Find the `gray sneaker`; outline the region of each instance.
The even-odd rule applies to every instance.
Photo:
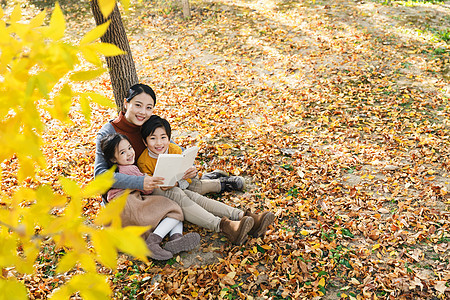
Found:
[[[221,183],[221,192],[239,191],[243,191],[245,187],[245,181],[243,177],[239,176],[231,176],[227,177],[223,177],[219,178],[219,179]]]
[[[218,179],[224,177],[229,177],[229,173],[226,172],[222,170],[214,170],[214,171],[206,173],[202,175],[201,179],[210,179],[208,180]]]

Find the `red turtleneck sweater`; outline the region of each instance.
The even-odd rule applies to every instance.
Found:
[[[120,112],[118,118],[111,122],[112,125],[117,132],[127,136],[131,144],[135,151],[135,163],[142,153],[146,148],[141,135],[140,131],[141,127],[133,124],[127,121],[123,113],[124,112]]]

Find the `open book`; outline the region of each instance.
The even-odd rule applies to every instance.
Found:
[[[186,170],[193,166],[199,147],[192,147],[187,149],[181,154],[159,154],[153,175],[155,177],[164,177],[164,184],[160,186],[174,186],[178,180],[182,178]]]

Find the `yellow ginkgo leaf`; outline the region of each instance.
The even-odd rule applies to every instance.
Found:
[[[92,80],[96,78],[100,75],[104,73],[106,70],[102,68],[98,68],[98,69],[86,71],[80,71],[73,74],[72,75],[70,78],[71,80],[76,81],[85,81]]]
[[[47,28],[46,35],[49,38],[56,40],[62,39],[64,36],[66,26],[64,16],[58,3],[56,3],[50,21],[49,27]]]
[[[83,36],[83,37],[80,41],[80,46],[88,44],[102,37],[106,32],[110,24],[110,20],[108,20],[108,21],[96,27]]]
[[[325,286],[325,278],[323,277],[319,280],[318,285],[319,285],[323,287]]]
[[[115,0],[98,0],[98,4],[101,12],[106,20],[110,14],[111,14],[114,9],[116,2]]]

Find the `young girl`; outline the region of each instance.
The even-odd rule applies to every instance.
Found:
[[[252,213],[248,210],[244,211],[229,206],[221,202],[210,199],[188,189],[184,186],[188,180],[196,181],[197,168],[193,166],[185,172],[183,180],[178,182],[176,186],[168,188],[166,187],[154,189],[153,194],[165,196],[179,204],[182,208],[185,220],[202,227],[218,232],[222,232],[233,244],[242,245],[247,239],[248,234],[257,237],[264,235],[268,227],[274,220],[274,214],[266,211],[259,214]],[[138,166],[141,171],[149,175],[153,175],[158,155],[163,153],[178,154],[182,152],[179,146],[170,142],[171,134],[171,129],[168,121],[153,114],[141,127],[141,134],[147,147],[147,151],[144,151],[138,159]]]
[[[154,232],[149,232],[146,241],[148,247],[151,253],[150,257],[157,260],[166,260],[172,258],[174,254],[184,251],[188,251],[194,248],[199,244],[200,238],[199,233],[189,233],[183,236],[183,214],[181,208],[174,202],[166,198],[146,196],[152,193],[149,191],[140,191],[136,190],[131,192],[121,216],[123,226],[136,225],[150,225]],[[127,137],[121,134],[116,133],[106,136],[101,142],[101,148],[105,159],[111,167],[116,163],[119,173],[138,176],[144,176],[134,164],[135,160],[135,152]],[[122,189],[110,189],[107,195],[108,202],[125,191]],[[164,249],[160,247],[161,240],[168,234],[170,234],[169,241],[165,244]],[[145,196],[147,201],[142,201]],[[132,215],[124,215],[125,212]]]

